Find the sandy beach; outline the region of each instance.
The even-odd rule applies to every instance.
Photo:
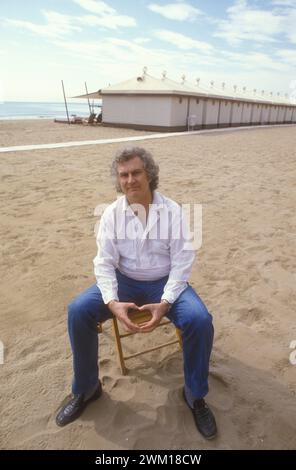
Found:
[[[57,409],[70,391],[72,373],[71,354],[67,332],[67,304],[94,281],[92,260],[96,253],[94,226],[97,220],[93,210],[99,203],[110,203],[117,197],[109,176],[109,165],[120,144],[114,144],[0,154],[1,194],[1,284],[0,288],[1,340],[4,345],[4,364],[0,365],[1,387],[0,449],[296,449],[296,366],[289,362],[291,340],[296,340],[295,310],[296,252],[295,234],[296,180],[296,126],[238,131],[137,142],[151,151],[160,165],[160,191],[180,203],[199,203],[203,205],[203,244],[198,252],[190,282],[214,315],[215,339],[210,368],[210,392],[207,399],[217,418],[219,437],[208,443],[197,433],[191,414],[182,399],[183,376],[181,352],[176,345],[129,361],[130,373],[122,377],[117,361],[111,322],[105,324],[100,339],[100,375],[104,391],[100,400],[91,404],[80,419],[64,428],[58,428],[54,421]],[[69,126],[41,120],[31,121],[0,121],[0,146],[6,146],[96,139],[149,134],[138,131],[90,126]],[[160,337],[174,338],[174,330],[168,326],[161,332],[135,336],[126,343],[128,351],[156,343]]]

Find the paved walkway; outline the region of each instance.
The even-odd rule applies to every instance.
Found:
[[[0,147],[0,153],[27,151],[46,149],[51,149],[82,146],[93,145],[98,145],[116,143],[135,141],[176,137],[182,137],[190,135],[196,135],[214,133],[221,133],[248,130],[276,127],[286,127],[295,126],[295,124],[284,124],[280,125],[271,125],[249,126],[245,126],[225,128],[221,128],[207,129],[195,131],[183,132],[162,133],[147,135],[135,136],[122,138],[104,139],[97,140],[75,141],[58,143],[16,146],[6,147]]]

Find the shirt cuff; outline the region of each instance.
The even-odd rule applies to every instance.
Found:
[[[109,292],[100,292],[102,293],[102,297],[105,304],[109,304],[108,303],[113,300],[119,301],[117,293],[116,293],[112,291],[107,291]]]
[[[188,284],[188,283],[186,280],[179,285],[178,284],[177,289],[175,285],[173,288],[169,287],[164,289],[161,299],[165,300],[171,304],[173,304],[178,298],[183,291],[187,288]]]
[[[173,304],[174,303],[176,299],[174,298],[176,297],[167,293],[165,293],[161,298],[161,300],[164,300],[170,304]]]

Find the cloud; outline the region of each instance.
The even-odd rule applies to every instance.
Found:
[[[249,88],[265,89],[267,94],[267,88],[276,90],[286,86],[282,77],[288,77],[292,70],[288,62],[283,62],[280,57],[271,57],[267,54],[255,53],[241,54],[220,50],[213,54],[208,54],[202,51],[197,53],[196,50],[188,51],[177,49],[169,50],[138,44],[134,41],[113,37],[106,37],[98,42],[91,42],[67,41],[63,39],[54,41],[61,55],[63,50],[68,58],[73,57],[73,63],[77,64],[76,58],[79,58],[79,68],[85,70],[100,70],[98,78],[88,78],[91,82],[88,90],[103,87],[110,82],[116,83],[142,73],[143,66],[147,65],[149,74],[160,78],[164,67],[168,72],[168,77],[181,83],[181,76],[184,72],[189,82],[194,83],[196,77],[200,77],[202,85],[209,86],[210,80],[214,80],[219,89],[223,80],[230,89],[235,82],[239,88],[245,85]],[[73,95],[76,93],[72,84]],[[79,84],[76,89],[80,91]],[[287,78],[287,87],[289,83]]]
[[[222,55],[234,64],[238,64],[240,68],[242,68],[255,71],[260,70],[270,70],[284,72],[291,68],[286,66],[288,65],[282,62],[281,62],[276,58],[274,58],[264,53],[258,52],[240,53],[236,53],[227,51],[223,51]]]
[[[219,21],[218,29],[214,34],[214,36],[223,38],[233,45],[238,45],[244,40],[263,42],[275,42],[275,36],[283,32],[283,17],[270,10],[262,10],[248,6],[247,1],[245,0],[236,0],[234,4],[227,9],[228,19]]]
[[[216,61],[215,57],[207,57],[202,54],[185,53],[175,49],[171,50],[150,47],[152,46],[140,44],[133,40],[129,40],[113,37],[106,37],[98,42],[67,41],[63,39],[55,40],[54,43],[60,52],[64,50],[68,57],[79,58],[81,64],[82,59],[86,65],[92,64],[93,69],[98,68],[107,71],[109,76],[113,76],[112,71],[116,69],[117,73],[114,76],[113,82],[118,81],[126,76],[127,78],[135,74],[140,74],[144,65],[148,66],[148,72],[157,69],[159,74],[165,68],[180,74],[186,72],[200,64],[209,65]]]
[[[58,49],[65,51],[72,56],[93,64],[93,66],[103,67],[107,70],[112,70],[117,66],[124,71],[130,68],[130,75],[137,73],[145,64],[150,69],[157,68],[170,70],[175,70],[178,63],[178,69],[186,73],[199,73],[202,67],[215,74],[212,78],[220,72],[224,74],[231,70],[242,74],[244,70],[250,74],[256,72],[255,76],[262,71],[267,70],[282,73],[293,70],[292,51],[272,56],[259,51],[244,53],[233,52],[221,49],[217,50],[212,45],[194,40],[186,36],[166,30],[159,30],[153,32],[154,36],[175,46],[173,49],[164,49],[146,44],[150,40],[146,38],[138,38],[134,40],[125,39],[121,37],[106,37],[98,41],[86,42],[78,41],[67,41],[62,38],[53,42]],[[289,64],[289,57],[292,63]]]
[[[285,62],[291,66],[292,66],[296,67],[296,50],[294,49],[281,49],[277,51],[276,52],[276,56],[277,56],[284,62]],[[296,79],[296,75],[295,73],[295,77]]]
[[[95,13],[101,15],[109,15],[116,14],[116,10],[108,5],[104,2],[103,1],[87,0],[72,0],[73,2],[77,4],[84,9],[93,13]]]
[[[20,29],[26,30],[31,32],[39,36],[42,36],[50,38],[54,38],[61,37],[73,32],[77,32],[81,31],[81,27],[73,23],[73,17],[50,11],[41,11],[47,20],[47,24],[38,24],[27,21],[12,19],[5,19],[4,22],[5,24],[14,26]]]
[[[33,22],[16,19],[7,19],[2,20],[4,24],[12,26],[22,30],[26,30],[36,35],[49,38],[59,38],[76,32],[81,32],[84,26],[94,27],[98,26],[109,29],[116,29],[120,27],[132,27],[136,26],[136,22],[134,18],[123,15],[117,15],[115,10],[107,5],[103,2],[96,2],[93,0],[72,0],[84,6],[94,7],[98,8],[97,15],[84,15],[78,16],[64,15],[54,11],[41,10],[41,12],[45,18],[46,22],[42,24],[33,23]]]
[[[213,46],[208,43],[196,40],[182,34],[167,30],[159,30],[154,32],[154,36],[175,46],[180,49],[185,50],[196,49],[208,52],[212,50]]]
[[[90,0],[71,0],[85,10],[95,14],[96,15],[91,15],[82,17],[81,20],[84,24],[102,26],[111,29],[115,29],[119,27],[132,27],[136,26],[136,22],[135,18],[125,15],[119,15],[115,9],[104,2],[100,1]]]
[[[286,36],[291,43],[296,44],[296,27],[295,29],[296,21],[296,5],[295,8],[287,10],[287,14],[284,18],[282,26]]]
[[[281,42],[281,49],[275,53],[276,48],[266,48],[266,43],[274,45],[280,33],[296,43],[296,9],[281,2],[281,6],[275,6],[267,11],[249,6],[246,0],[236,1],[227,11],[227,18],[220,29],[218,19],[214,19],[217,30],[228,42],[257,41],[251,45],[262,48],[256,50],[248,49],[244,52],[223,49],[220,42],[219,49],[208,42],[195,40],[196,34],[188,35],[166,29],[148,30],[135,29],[134,40],[123,33],[122,28],[135,25],[135,20],[129,16],[119,15],[116,10],[105,3],[92,0],[71,0],[84,9],[74,16],[60,14],[54,11],[42,11],[44,18],[43,25],[15,19],[6,20],[6,23],[44,37],[54,46],[53,55],[57,52],[57,61],[61,61],[60,67],[64,70],[65,78],[69,67],[77,67],[79,77],[91,70],[99,71],[100,81],[98,85],[102,86],[105,79],[114,83],[142,72],[143,66],[148,65],[148,73],[159,77],[163,68],[179,77],[184,73],[188,76],[206,76],[216,81],[237,82],[247,80],[255,86],[261,81],[260,87],[272,86],[272,80],[276,77],[281,86],[289,76],[293,77],[296,64],[296,57],[291,45]],[[95,27],[97,40],[87,41],[86,36],[80,32],[87,32],[87,27]],[[180,6],[188,5],[181,2],[167,5]],[[106,28],[102,35],[98,32],[98,28]],[[86,76],[93,76],[92,72]],[[97,84],[97,77],[93,83]]]
[[[151,40],[150,38],[140,37],[135,39],[134,38],[134,42],[137,44],[144,44],[150,42]]]
[[[161,5],[153,3],[148,5],[148,8],[152,11],[159,14],[168,19],[179,21],[191,21],[195,20],[199,16],[204,14],[198,9],[194,7],[189,4],[181,2],[182,3],[170,3],[165,5]]]
[[[136,26],[136,21],[132,18],[127,16],[121,15],[105,15],[103,16],[87,15],[76,18],[77,22],[83,25],[88,26],[100,26],[109,29],[116,29],[120,27],[132,27]]]
[[[296,0],[273,0],[271,3],[274,5],[290,7],[296,7]]]

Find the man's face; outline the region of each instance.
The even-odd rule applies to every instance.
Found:
[[[149,180],[142,161],[139,157],[136,156],[128,161],[118,164],[117,170],[118,174],[118,180],[122,191],[127,197],[130,202],[140,200],[149,194],[150,194]]]

